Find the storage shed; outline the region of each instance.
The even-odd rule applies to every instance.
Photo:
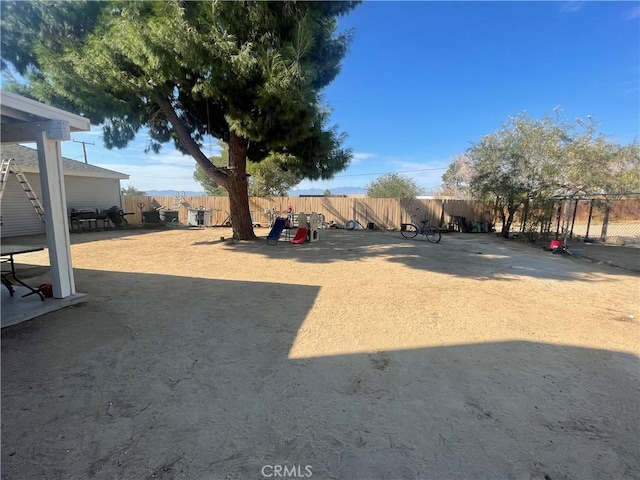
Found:
[[[107,209],[113,206],[121,207],[121,191],[120,180],[129,179],[128,175],[62,157],[66,202],[68,213],[73,209]],[[21,186],[14,175],[9,175],[2,200],[2,219],[1,234],[2,238],[24,235],[40,234],[45,233],[45,228]],[[16,165],[20,167],[36,195],[42,199],[37,150],[20,145],[5,145],[0,150],[2,159],[14,159]]]

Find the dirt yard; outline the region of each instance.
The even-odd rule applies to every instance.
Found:
[[[319,243],[299,245],[219,241],[231,231],[216,228],[74,234],[72,250],[78,291],[89,294],[89,302],[2,330],[2,477],[8,479],[226,479],[304,478],[321,479],[640,479],[640,363],[640,294],[638,273],[554,254],[489,235],[446,234],[439,245],[401,238],[399,232],[322,231]],[[46,251],[20,256],[31,265],[49,265]]]

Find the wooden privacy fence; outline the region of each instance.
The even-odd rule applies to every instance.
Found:
[[[290,205],[296,213],[319,213],[324,215],[326,221],[332,221],[343,225],[353,219],[365,227],[372,222],[377,228],[390,229],[398,229],[401,223],[408,223],[414,213],[420,221],[426,217],[432,225],[446,225],[457,215],[471,221],[493,221],[492,209],[490,205],[476,201],[445,199],[416,199],[406,200],[371,198],[337,197],[250,197],[249,202],[254,222],[267,227],[269,223],[269,216],[266,211],[273,209],[277,212],[285,211]],[[164,208],[168,210],[178,210],[179,222],[185,225],[188,221],[188,210],[202,208],[212,210],[212,220],[214,225],[224,225],[229,219],[229,199],[225,196],[187,196],[178,198],[170,196],[124,196],[123,210],[134,214],[127,217],[130,224],[142,224],[142,211]]]

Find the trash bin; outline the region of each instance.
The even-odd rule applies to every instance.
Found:
[[[212,226],[212,210],[208,209],[188,209],[188,225],[193,226],[203,226],[208,227]]]
[[[159,211],[155,210],[152,210],[148,211],[144,211],[142,212],[143,216],[143,222],[146,223],[160,223],[160,215]]]
[[[163,222],[178,222],[178,216],[179,212],[174,210],[170,210],[162,209],[159,211],[160,221]]]

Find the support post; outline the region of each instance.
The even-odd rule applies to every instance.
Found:
[[[41,131],[36,137],[42,194],[45,208],[45,225],[50,262],[53,292],[55,298],[65,298],[76,294],[71,258],[68,222],[62,158],[60,140],[50,140],[46,131]]]
[[[577,213],[579,200],[577,199],[576,199],[574,208],[570,230],[570,234],[569,238],[573,239],[573,231],[575,223],[576,215]]]
[[[561,199],[558,206],[557,217],[556,233],[555,237],[556,241],[559,237],[560,227],[561,214],[563,206],[563,202]]]
[[[591,198],[590,203],[588,219],[587,227],[586,228],[585,239],[588,239],[589,237],[590,224],[591,224],[593,209],[594,204],[594,200],[592,199]]]

